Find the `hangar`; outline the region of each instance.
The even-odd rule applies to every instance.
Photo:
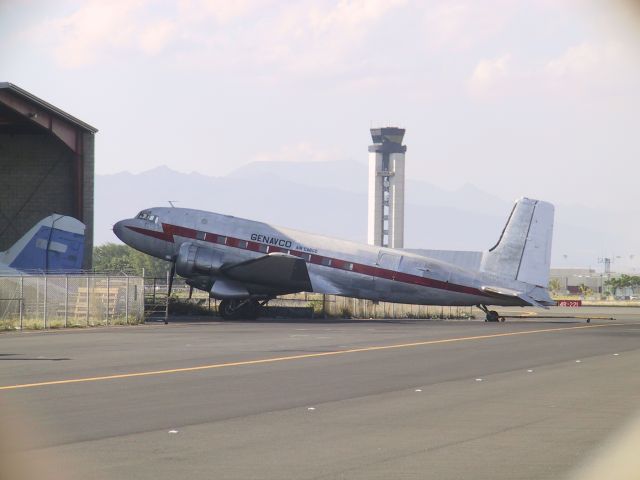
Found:
[[[41,219],[53,213],[58,213],[75,217],[86,225],[85,240],[85,258],[83,268],[90,269],[92,263],[94,200],[94,137],[97,129],[13,84],[0,81],[0,252],[8,248]]]

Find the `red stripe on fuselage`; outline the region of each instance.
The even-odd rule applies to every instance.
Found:
[[[431,288],[472,295],[494,298],[494,296],[475,288],[442,281],[402,272],[359,263],[312,254],[309,263],[320,265],[345,271],[367,275],[378,278]],[[138,233],[169,242],[175,243],[174,235],[186,238],[198,240],[197,235],[198,231],[190,228],[168,224],[162,224],[163,231],[150,230],[138,227],[126,227]],[[204,237],[203,241],[251,251],[260,252],[261,245],[270,247],[267,253],[278,252],[285,252],[288,250],[277,247],[251,241],[247,241],[247,247],[238,246],[243,239],[236,238],[203,231]],[[290,250],[291,255],[304,256],[304,252],[294,250]],[[327,258],[331,260],[331,266],[322,265],[322,258]],[[347,270],[343,268],[345,263],[353,263],[353,270]],[[226,243],[218,243],[218,237],[226,238]]]
[[[127,226],[125,227],[137,233],[158,239],[166,241],[173,243],[174,240],[172,235],[168,235],[166,231],[161,231],[151,230],[133,226]]]

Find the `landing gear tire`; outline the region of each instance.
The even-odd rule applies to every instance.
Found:
[[[237,319],[250,319],[252,320],[258,318],[261,308],[259,301],[253,299],[239,300],[231,299],[233,300],[222,300],[218,306],[219,315],[224,319],[236,320]]]
[[[500,316],[498,312],[494,310],[488,310],[488,308],[484,305],[478,305],[478,309],[479,308],[486,314],[485,321],[486,322],[503,322],[505,321],[505,317]]]

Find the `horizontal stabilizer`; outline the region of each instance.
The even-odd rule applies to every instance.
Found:
[[[495,294],[500,296],[519,297],[522,293],[522,292],[514,290],[501,287],[484,286],[480,289],[491,294]]]
[[[500,297],[518,298],[523,302],[523,306],[531,306],[543,308],[547,308],[555,304],[555,303],[549,296],[545,288],[536,287],[529,292],[524,292],[503,287],[488,286],[484,286],[480,289],[493,296]]]

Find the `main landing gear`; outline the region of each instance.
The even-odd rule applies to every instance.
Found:
[[[485,322],[503,322],[505,321],[505,317],[500,316],[497,311],[493,310],[489,310],[486,306],[487,305],[485,305],[481,304],[476,306],[483,311],[486,315]]]
[[[224,319],[230,319],[234,320],[239,319],[248,319],[252,320],[258,318],[261,312],[262,307],[268,302],[263,300],[262,304],[258,299],[248,298],[250,299],[230,299],[221,301],[218,308],[220,316]]]

